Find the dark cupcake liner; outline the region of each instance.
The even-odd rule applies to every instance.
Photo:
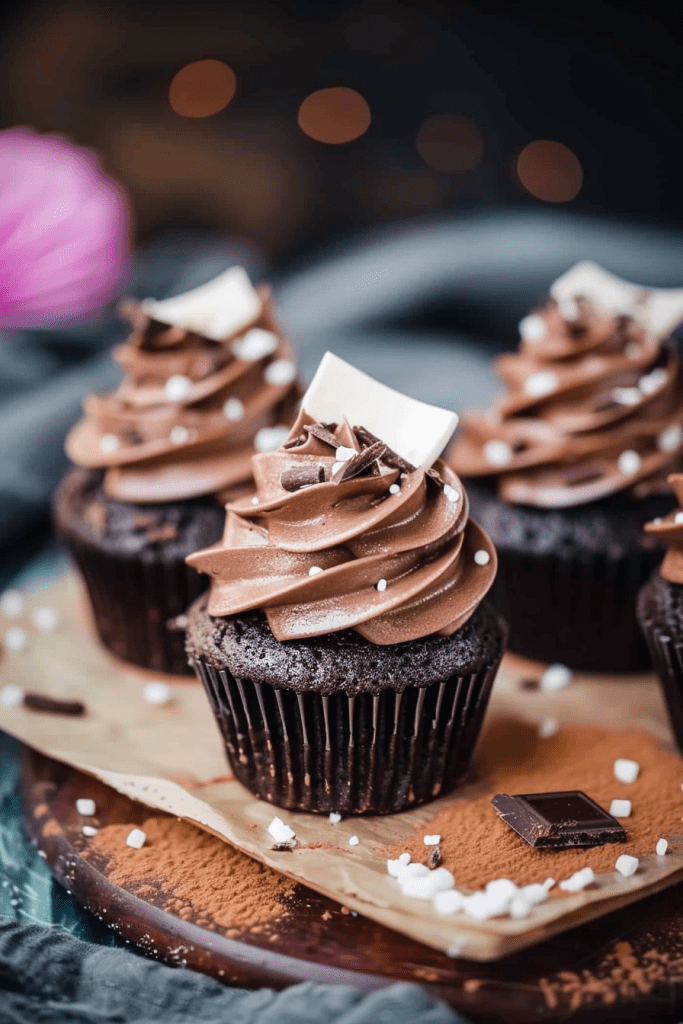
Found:
[[[451,789],[467,770],[477,740],[499,662],[466,676],[457,676],[425,686],[409,686],[399,693],[389,688],[379,693],[335,694],[302,693],[234,677],[227,669],[218,669],[201,658],[193,662],[209,698],[234,775],[255,795],[285,809],[326,813],[393,813],[425,802]]]
[[[84,581],[90,601],[96,630],[104,646],[120,659],[149,670],[178,675],[193,675],[184,646],[184,630],[172,627],[172,620],[184,613],[188,607],[206,588],[206,582],[180,558],[171,558],[160,548],[163,557],[154,557],[155,552],[148,550],[143,557],[125,557],[107,552],[82,543],[72,535],[64,539]]]
[[[541,662],[561,662],[576,670],[617,673],[644,671],[650,666],[649,654],[636,620],[636,606],[638,591],[661,559],[661,552],[636,551],[620,559],[597,555],[584,558],[565,559],[553,555],[521,554],[498,549],[498,571],[491,598],[496,607],[507,620],[510,628],[509,650]]]
[[[670,724],[679,749],[683,753],[683,640],[674,640],[669,630],[652,622],[640,621],[654,667],[661,683]]]

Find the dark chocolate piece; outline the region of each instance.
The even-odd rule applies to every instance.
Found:
[[[76,700],[63,700],[35,692],[29,691],[24,694],[23,703],[25,707],[33,711],[72,716],[83,716],[86,712],[86,707],[83,702]]]
[[[406,473],[414,472],[415,467],[404,459],[391,449],[385,446],[385,451],[382,457],[382,461],[387,465]],[[354,426],[353,431],[357,439],[362,446],[368,447],[376,443],[380,440],[373,434],[364,427]]]
[[[428,867],[431,869],[436,869],[442,864],[442,855],[440,847],[438,845],[433,848],[428,859]]]
[[[383,457],[387,449],[383,442],[377,441],[352,457],[348,461],[344,463],[342,469],[338,471],[333,478],[333,483],[339,483],[357,476],[374,465],[379,460]]]
[[[292,852],[295,845],[294,841],[284,841],[275,843],[271,846],[271,850],[275,852]]]
[[[540,849],[562,849],[572,847],[586,847],[626,841],[626,831],[617,819],[609,814],[582,791],[564,791],[562,792],[516,795],[499,794],[491,800],[500,817],[532,847]]]
[[[304,430],[312,436],[336,449],[340,446],[341,442],[331,430],[320,422],[315,424],[305,425]]]
[[[314,485],[324,481],[325,477],[325,470],[323,464],[303,464],[284,467],[280,477],[280,484],[283,489],[289,492],[294,492],[304,487]]]

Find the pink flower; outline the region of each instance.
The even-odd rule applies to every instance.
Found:
[[[0,132],[0,328],[46,327],[83,318],[98,313],[115,292],[125,273],[129,249],[129,210],[122,188],[103,173],[94,154],[54,136],[42,136],[27,128],[14,128]]]

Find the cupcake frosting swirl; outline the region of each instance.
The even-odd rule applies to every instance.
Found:
[[[409,465],[366,430],[344,423],[323,425],[302,411],[284,446],[253,458],[257,497],[229,504],[223,541],[188,558],[189,564],[212,577],[208,611],[215,618],[261,608],[275,637],[282,641],[353,629],[375,645],[393,644],[437,633],[450,635],[471,616],[494,581],[496,553],[488,537],[468,516],[468,499],[456,474],[440,460],[429,471]]]
[[[257,315],[226,339],[216,340],[189,328],[162,323],[145,310],[145,303],[129,302],[121,309],[132,325],[131,337],[112,354],[125,373],[119,388],[111,394],[89,396],[84,402],[84,416],[68,435],[65,449],[73,462],[84,467],[104,470],[104,490],[114,499],[139,503],[177,501],[208,494],[236,494],[251,482],[251,459],[256,451],[274,448],[286,437],[301,393],[291,350],[273,318],[267,289],[258,289]]]
[[[495,366],[508,391],[488,412],[463,416],[463,429],[446,456],[461,476],[495,477],[501,498],[511,503],[551,508],[574,506],[595,501],[620,491],[633,490],[637,495],[662,484],[667,474],[679,464],[683,450],[683,375],[673,342],[655,335],[633,317],[608,315],[580,297],[561,308],[553,298],[520,323],[521,341],[519,352],[498,357]]]
[[[666,553],[660,569],[661,576],[668,581],[676,584],[683,585],[683,474],[671,474],[668,479],[680,507],[670,513],[667,517],[655,520],[645,525],[645,531],[666,546]]]

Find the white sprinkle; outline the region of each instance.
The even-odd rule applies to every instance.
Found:
[[[556,718],[549,717],[545,719],[539,724],[538,733],[539,738],[546,739],[556,735],[559,729],[559,724]]]
[[[657,856],[663,856],[667,853],[668,847],[668,842],[665,838],[660,838],[657,842],[655,850]]]
[[[3,642],[5,647],[8,651],[23,652],[27,646],[28,638],[25,630],[20,626],[11,626],[6,631],[4,635]]]
[[[252,505],[258,505],[259,503],[259,499],[257,496],[253,496],[251,500]]]
[[[564,688],[570,684],[572,680],[572,672],[568,667],[560,663],[552,663],[543,673],[540,680],[540,687],[542,691],[551,693],[556,692]]]
[[[640,769],[638,762],[625,758],[620,758],[615,760],[613,768],[616,779],[624,783],[634,783],[638,777]]]
[[[192,387],[192,381],[188,376],[181,374],[174,374],[165,382],[164,389],[167,398],[172,401],[181,401],[186,398],[190,394]]]
[[[18,686],[12,684],[8,684],[0,688],[0,706],[8,709],[18,707],[23,703],[24,695],[23,689]]]
[[[522,895],[516,895],[510,902],[508,912],[511,918],[516,919],[526,919],[530,914],[532,907],[531,903],[525,899]]]
[[[146,841],[146,833],[141,829],[137,828],[133,828],[128,835],[126,839],[126,846],[136,849],[141,849],[144,845]]]
[[[443,489],[444,495],[449,502],[454,503],[458,501],[460,497],[459,492],[455,488],[448,484],[445,484]]]
[[[397,483],[395,483],[389,486],[389,493],[393,495],[398,494],[400,491],[400,485]]]
[[[335,455],[337,462],[347,462],[357,454],[355,449],[341,444],[336,450]]]
[[[627,799],[612,799],[609,812],[613,817],[621,819],[630,817],[632,810],[632,802]]]
[[[556,883],[555,878],[547,877],[543,884],[544,888],[548,891],[552,889]]]
[[[358,837],[359,836],[354,835],[350,837],[348,841],[350,846],[355,846],[359,845],[360,841]]]
[[[150,682],[144,685],[142,693],[144,700],[153,705],[161,705],[169,703],[173,700],[173,696],[171,688],[165,683],[156,681],[158,682]]]
[[[190,437],[190,431],[185,427],[181,425],[174,426],[170,433],[170,439],[175,444],[182,444],[188,441]]]
[[[474,560],[477,565],[483,566],[487,565],[490,561],[490,555],[485,549],[480,549],[475,552],[474,556]]]
[[[96,812],[96,806],[94,800],[87,798],[78,798],[76,801],[76,808],[78,813],[83,816],[94,816]]]
[[[546,337],[547,329],[545,321],[539,316],[535,314],[531,314],[524,317],[519,324],[519,333],[524,340],[532,343],[541,341]]]
[[[6,617],[12,619],[18,618],[24,613],[24,599],[22,594],[19,590],[13,589],[7,589],[0,597],[0,609]]]
[[[399,878],[403,873],[408,865],[410,864],[411,856],[408,852],[403,852],[397,859],[393,860],[391,859],[387,860],[387,868],[389,875],[395,878]]]
[[[243,402],[239,399],[235,397],[230,397],[224,403],[222,409],[224,416],[231,421],[237,421],[243,418],[245,410]]]
[[[548,898],[548,894],[549,888],[547,884],[533,883],[523,887],[519,890],[519,894],[525,901],[533,906],[545,902]]]
[[[277,359],[266,366],[264,373],[265,382],[271,385],[286,385],[292,382],[296,376],[296,366],[291,360],[283,359]]]
[[[322,573],[323,569],[320,567],[315,565],[310,567],[308,571],[308,575],[312,577]]]
[[[668,376],[667,371],[662,367],[657,367],[647,374],[640,378],[638,385],[643,394],[649,395],[654,393],[667,382]]]
[[[111,454],[118,450],[120,446],[119,438],[116,435],[108,433],[103,435],[99,439],[99,449],[105,454]]]
[[[288,843],[296,839],[296,834],[280,817],[276,816],[272,820],[268,827],[267,831],[276,843]]]
[[[611,393],[612,399],[618,403],[627,406],[633,406],[641,402],[642,394],[637,387],[624,387],[622,388],[614,388]]]
[[[387,580],[383,578],[376,583],[375,587],[378,592],[382,592],[386,591],[387,587]]]
[[[338,824],[342,819],[342,815],[337,812],[331,812],[329,815],[329,820],[330,824]]]
[[[677,512],[674,518],[674,523],[679,524],[683,523],[683,512]]]
[[[423,842],[425,846],[438,846],[441,841],[441,835],[435,834],[425,835],[423,838]]]
[[[450,915],[459,911],[463,908],[464,898],[463,894],[455,889],[449,889],[447,890],[440,890],[435,893],[432,900],[435,911],[440,916],[445,916]]]
[[[642,462],[640,455],[632,449],[624,450],[619,456],[618,461],[618,467],[621,473],[625,475],[631,475],[636,473],[640,470]]]
[[[56,609],[49,607],[40,607],[35,609],[31,613],[31,619],[36,628],[42,632],[52,632],[59,626],[59,614]]]
[[[490,440],[484,444],[482,451],[487,462],[494,466],[504,466],[511,462],[513,458],[513,451],[509,444],[501,440]]]
[[[625,854],[618,857],[615,866],[616,870],[625,877],[631,877],[637,871],[639,864],[638,858]]]
[[[278,348],[278,339],[274,333],[258,328],[253,328],[233,343],[233,352],[237,358],[246,361],[257,361],[273,353]]]
[[[559,883],[559,887],[564,891],[571,892],[578,892],[584,889],[595,881],[595,875],[592,867],[586,867],[576,872],[567,879]]]
[[[506,914],[510,903],[510,898],[504,899],[499,899],[492,896],[485,892],[476,892],[465,897],[463,901],[463,909],[468,916],[477,921],[481,921]]]
[[[431,901],[437,892],[453,890],[454,884],[454,877],[446,868],[438,868],[422,876],[411,876],[404,873],[400,876],[399,881],[403,895]]]
[[[266,452],[274,450],[281,446],[287,438],[289,433],[289,428],[283,425],[272,427],[263,427],[258,430],[254,438],[254,447],[259,452]]]
[[[539,371],[530,375],[526,380],[523,387],[525,394],[530,397],[539,398],[549,394],[556,390],[558,383],[558,376],[552,371]]]
[[[84,825],[81,830],[83,835],[87,837],[93,837],[98,833],[98,829],[96,827],[89,825]]]
[[[676,450],[683,442],[683,428],[677,424],[667,428],[660,433],[657,438],[657,446],[661,452],[670,452]]]

